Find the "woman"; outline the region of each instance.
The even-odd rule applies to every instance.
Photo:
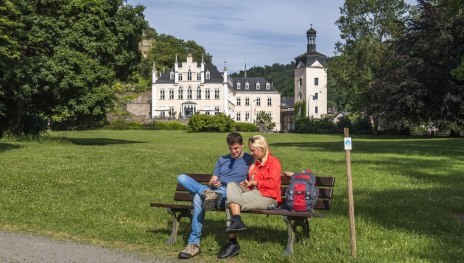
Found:
[[[276,207],[282,201],[281,196],[281,165],[279,160],[270,153],[269,145],[264,137],[260,135],[256,135],[249,139],[248,145],[251,153],[254,158],[254,163],[249,167],[248,179],[240,183],[229,183],[227,187],[227,199],[228,209],[226,209],[227,219],[227,226],[226,233],[232,234],[246,230],[246,226],[241,219],[240,212],[243,211],[258,209],[267,209],[270,207]],[[231,235],[228,244],[224,246],[219,255],[219,259],[237,255],[240,249],[235,236]]]

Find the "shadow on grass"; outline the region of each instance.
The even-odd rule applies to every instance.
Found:
[[[10,150],[17,149],[21,147],[22,146],[18,145],[7,143],[0,143],[0,153],[3,152]]]
[[[53,138],[52,140],[60,141],[69,142],[76,145],[97,146],[111,145],[118,144],[129,144],[142,143],[146,143],[141,141],[122,140],[118,139],[100,138],[73,138],[63,137],[59,137],[57,138]]]
[[[367,153],[378,154],[383,153],[406,154],[433,155],[438,156],[457,157],[455,158],[464,159],[464,139],[460,138],[434,139],[403,139],[399,140],[393,139],[389,140],[385,139],[381,140],[373,138],[371,141],[363,139],[363,141],[356,141],[356,138],[353,138],[353,153]],[[280,148],[300,148],[330,152],[344,152],[343,143],[340,139],[340,142],[301,142],[279,143],[271,143],[271,148],[279,147]]]
[[[464,240],[464,225],[456,218],[464,212],[464,184],[463,173],[456,168],[453,171],[445,168],[442,160],[428,160],[397,158],[389,158],[377,161],[369,161],[368,165],[374,165],[379,169],[384,169],[411,179],[411,187],[397,187],[390,189],[385,186],[380,189],[363,189],[357,190],[355,184],[355,209],[356,217],[366,219],[387,229],[405,231],[417,235],[424,235],[432,237],[438,241],[426,250],[421,250],[418,256],[434,261],[444,260],[448,262],[459,261],[463,254]],[[346,217],[348,204],[345,199],[335,197],[336,207],[330,211]],[[367,161],[365,164],[361,161],[359,165],[367,165]],[[372,178],[374,182],[380,178]],[[376,176],[375,174],[368,176]]]
[[[268,242],[280,244],[282,245],[282,251],[286,248],[287,234],[286,225],[280,216],[275,216],[275,220],[281,221],[281,229],[277,230],[264,227],[254,226],[248,228],[248,230],[243,233],[238,235],[238,238],[244,240],[253,240],[261,243]],[[219,220],[205,219],[203,226],[202,235],[203,238],[207,236],[212,236],[220,248],[228,242],[228,236],[225,232],[226,227],[225,220]],[[187,244],[191,230],[191,226],[190,222],[187,218],[183,218],[179,227],[177,243],[183,244]],[[148,229],[147,232],[154,234],[160,234],[164,235],[167,241],[171,233],[171,219],[164,229]],[[301,234],[300,228],[296,239],[299,240]],[[245,214],[244,221],[246,223],[248,215]],[[252,220],[256,223],[256,219],[249,219]],[[213,212],[216,213],[226,213],[224,212]],[[263,216],[262,214],[257,216]],[[269,221],[269,218],[265,219]]]

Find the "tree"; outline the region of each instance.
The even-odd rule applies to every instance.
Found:
[[[376,124],[379,115],[378,107],[382,102],[382,98],[378,98],[378,91],[373,84],[374,80],[379,77],[385,62],[384,55],[387,50],[387,42],[396,39],[403,31],[405,18],[409,7],[402,0],[398,1],[368,0],[347,0],[341,10],[341,16],[336,22],[341,32],[341,36],[345,43],[337,43],[336,49],[340,57],[332,61],[328,70],[332,79],[329,83],[329,89],[336,89],[338,93],[346,98],[339,98],[346,108],[346,110],[361,112],[373,117]]]
[[[464,66],[464,9],[450,16],[445,6],[435,4],[430,1],[419,1],[419,15],[409,22],[405,35],[393,42],[389,58],[396,62],[385,68],[378,85],[383,87],[382,92],[385,100],[381,110],[386,113],[382,116],[384,127],[392,124],[406,126],[428,124],[444,128],[458,129],[464,127],[464,79],[462,74]]]
[[[139,73],[145,78],[151,80],[151,74],[154,61],[158,72],[165,72],[171,69],[174,65],[176,54],[178,61],[186,61],[187,55],[191,53],[193,57],[194,61],[200,62],[202,59],[206,62],[212,62],[212,56],[208,53],[206,53],[205,49],[194,41],[190,40],[188,42],[170,35],[160,34],[155,38],[153,47],[149,51],[147,57],[141,62]]]
[[[261,111],[257,114],[256,119],[256,123],[261,123],[261,122],[265,124],[267,130],[272,130],[274,129],[276,125],[275,122],[272,122],[272,117],[265,112],[263,111]]]
[[[141,59],[137,45],[143,30],[147,25],[143,15],[143,6],[130,6],[122,0],[101,1],[97,0],[87,1],[45,0],[41,1],[25,0],[24,1],[4,2],[10,5],[9,10],[17,10],[9,15],[9,20],[21,26],[6,28],[5,34],[19,43],[22,52],[6,63],[0,64],[1,70],[0,82],[4,93],[2,100],[5,110],[0,122],[1,129],[8,130],[13,134],[19,134],[25,132],[38,132],[44,129],[44,121],[48,119],[67,128],[83,128],[95,125],[105,120],[107,108],[112,105],[114,94],[111,85],[115,79],[126,80]]]

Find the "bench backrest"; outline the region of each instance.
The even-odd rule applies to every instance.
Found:
[[[317,202],[314,209],[321,210],[330,210],[330,203],[333,193],[333,188],[335,184],[335,177],[324,177],[316,176],[316,185],[319,189],[319,194]],[[185,201],[190,202],[193,200],[193,196],[181,185],[177,183],[176,191],[174,195],[174,201],[178,201],[183,202]],[[191,177],[197,181],[203,184],[207,184],[211,178],[211,174],[187,174]],[[281,180],[281,191],[283,202],[285,201],[285,191],[288,186],[290,182],[290,178],[282,175]]]

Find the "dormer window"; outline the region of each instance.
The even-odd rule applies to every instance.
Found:
[[[259,90],[260,88],[260,84],[258,81],[256,84],[256,89]]]
[[[267,82],[266,85],[266,90],[270,90],[270,83]]]
[[[173,70],[172,72],[171,70],[170,75],[170,80],[173,80],[175,75]]]
[[[180,73],[178,75],[179,77],[179,81],[182,81],[182,73]]]
[[[241,83],[239,82],[237,82],[237,89],[241,89]]]
[[[210,78],[210,73],[208,69],[206,72],[206,79],[209,80]]]
[[[187,74],[187,78],[190,82],[192,79],[192,73],[190,69],[189,69]]]
[[[247,81],[245,84],[245,89],[249,89],[249,83]]]

